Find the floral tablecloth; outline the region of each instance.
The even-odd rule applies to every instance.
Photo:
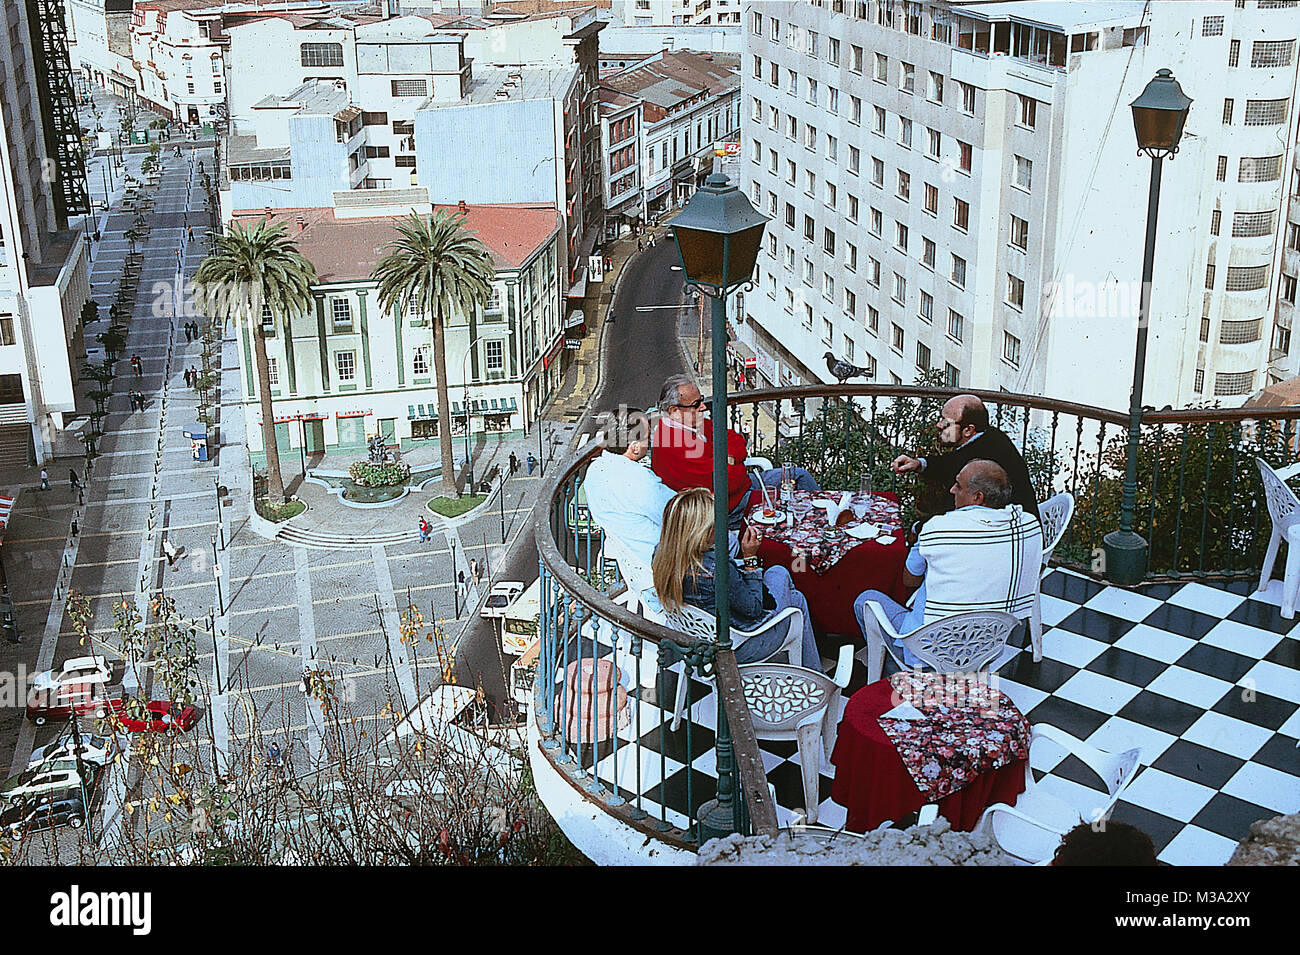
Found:
[[[890,677],[893,703],[908,703],[922,714],[921,718],[901,719],[879,716],[876,721],[892,743],[917,788],[927,801],[936,801],[962,789],[979,776],[1028,758],[1031,725],[1010,699],[988,681],[988,674],[941,674],[901,672]]]
[[[806,515],[791,526],[781,523],[770,525],[755,521],[766,505],[762,502],[750,509],[747,516],[749,523],[762,528],[765,538],[786,544],[797,559],[802,554],[809,569],[820,575],[824,574],[855,547],[872,541],[858,539],[845,533],[837,540],[826,540],[826,534],[830,529],[825,508],[810,506],[814,499],[828,499],[838,503],[843,491],[793,491],[795,504],[809,506]],[[861,520],[855,517],[838,528],[842,532],[863,523],[873,523],[881,526],[882,534],[900,534],[900,505],[896,500],[880,495],[855,494],[851,495],[854,503],[867,501],[868,509]],[[777,509],[784,510],[784,505],[777,501]]]

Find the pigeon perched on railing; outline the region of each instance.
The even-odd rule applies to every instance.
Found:
[[[851,378],[860,376],[865,377],[871,377],[868,369],[854,365],[846,361],[835,358],[832,352],[827,351],[824,356],[830,374],[837,379],[838,383],[842,384]]]

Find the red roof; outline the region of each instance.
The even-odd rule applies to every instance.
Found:
[[[380,216],[337,219],[331,207],[271,209],[269,221],[286,223],[288,236],[295,241],[300,252],[314,264],[322,283],[361,281],[369,278],[374,267],[387,251],[385,247],[399,237],[392,224],[403,217]],[[468,204],[463,225],[487,247],[498,270],[519,268],[560,229],[559,213],[553,206],[525,204]],[[248,226],[268,217],[264,210],[236,210],[233,215],[236,222]],[[433,206],[454,213],[458,206]]]

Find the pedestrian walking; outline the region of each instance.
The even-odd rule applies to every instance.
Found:
[[[75,470],[70,468],[69,472],[70,490],[75,492],[80,489],[81,485],[80,484],[79,478]]]
[[[193,227],[191,224],[187,229],[187,241],[193,241]]]
[[[189,323],[184,324],[184,332],[187,344],[192,341],[191,331],[191,327]]]
[[[421,516],[419,523],[419,542],[426,542],[430,540],[431,530],[431,526],[425,517]]]
[[[652,249],[656,245],[656,240],[655,233],[651,232],[650,235],[649,244]]]
[[[604,272],[608,273],[612,272],[612,257],[607,255],[606,255],[604,259]]]
[[[457,587],[462,596],[467,592],[465,571],[461,570],[457,574]]]
[[[527,456],[528,476],[532,475],[538,463],[535,455],[530,452]]]
[[[638,237],[637,246],[638,252],[642,251],[644,247],[642,238]]]
[[[509,456],[509,466],[511,477],[519,470],[519,461],[515,453],[511,452]]]
[[[41,485],[40,490],[45,491],[49,491],[48,473],[43,467],[40,472],[40,477]]]
[[[476,584],[481,582],[484,570],[483,565],[479,563],[476,559],[471,559],[471,568]]]
[[[194,366],[190,366],[189,371],[191,380],[190,383],[190,387],[197,388],[199,377],[197,370]]]
[[[162,550],[167,560],[169,568],[173,567],[178,556],[178,552],[169,537],[163,539],[162,546]]]
[[[130,362],[136,373],[137,377],[142,377],[142,361],[138,355],[133,355]]]
[[[283,769],[283,756],[280,748],[277,743],[273,741],[269,746],[267,751],[268,765],[276,774],[280,774]]]

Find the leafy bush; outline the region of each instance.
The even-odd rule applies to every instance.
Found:
[[[278,523],[289,519],[301,513],[306,509],[306,505],[301,501],[295,499],[287,501],[281,504],[273,504],[266,498],[256,498],[255,503],[257,514],[267,520]]]
[[[403,462],[386,464],[375,464],[365,461],[357,461],[350,466],[349,473],[353,482],[362,487],[384,487],[404,484],[411,474],[410,466]]]

